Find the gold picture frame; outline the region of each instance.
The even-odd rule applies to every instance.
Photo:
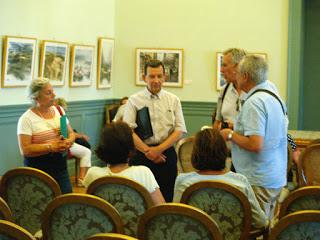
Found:
[[[69,81],[69,86],[72,87],[77,87],[90,86],[92,82],[92,81],[94,54],[95,47],[92,45],[85,45],[75,44],[71,46],[70,54],[70,58]]]
[[[145,62],[151,59],[155,59],[159,60],[163,62],[165,68],[166,78],[165,83],[164,81],[163,86],[172,87],[183,87],[183,53],[184,55],[183,49],[158,48],[157,48],[136,48],[136,77],[135,84],[139,86],[144,86],[147,84],[143,81],[142,76],[144,73],[144,68]]]
[[[114,48],[115,42],[113,38],[106,38],[102,37],[98,39],[98,49],[97,70],[97,89],[100,89],[111,88],[112,72],[113,68],[114,56]]]
[[[69,44],[65,42],[43,40],[41,46],[39,74],[40,77],[48,78],[53,86],[63,86],[65,81],[66,69],[68,53]]]
[[[22,37],[10,36],[4,36],[3,47],[2,69],[1,84],[2,88],[21,87],[26,86],[30,83],[33,78],[36,48],[37,38]]]

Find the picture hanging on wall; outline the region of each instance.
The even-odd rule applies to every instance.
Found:
[[[70,74],[69,81],[69,86],[72,87],[90,86],[91,85],[92,73],[93,66],[94,50],[94,46],[90,45],[72,45],[71,48],[70,68],[69,73]]]
[[[226,81],[222,73],[221,74],[221,70],[223,59],[223,53],[221,52],[217,52],[216,56],[217,68],[216,80],[217,84],[217,90],[220,91],[226,83]],[[250,54],[262,56],[266,61],[267,59],[267,54],[265,53],[247,53]]]
[[[98,41],[98,49],[97,70],[97,87],[98,89],[111,88],[111,81],[113,64],[114,52],[114,39],[110,38],[99,38]]]
[[[5,36],[3,46],[2,71],[2,77],[1,83],[2,87],[18,87],[27,86],[33,78],[34,63],[35,61],[36,44],[37,40],[35,38],[19,37],[9,36]]]
[[[62,86],[64,85],[67,60],[68,52],[68,43],[63,42],[51,41],[43,41],[41,50],[40,61],[39,76],[41,77],[48,78],[53,86]]]
[[[163,84],[164,86],[173,87],[183,87],[183,49],[170,49],[148,48],[137,48],[136,51],[136,85],[147,85],[142,78],[144,71],[144,66],[146,62],[152,59],[156,59],[162,61],[164,65],[165,69],[165,81]]]

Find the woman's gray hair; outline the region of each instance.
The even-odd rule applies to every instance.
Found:
[[[36,106],[37,104],[36,98],[38,97],[40,92],[44,87],[45,86],[50,83],[49,79],[45,78],[39,78],[32,80],[29,86],[28,87],[28,97],[30,98],[32,105],[32,106]]]
[[[239,71],[240,75],[248,74],[249,75],[252,82],[256,85],[257,85],[267,80],[268,71],[268,67],[267,63],[263,57],[256,55],[249,55],[245,57],[244,57],[240,63],[239,67]]]
[[[223,54],[224,56],[228,54],[231,54],[231,58],[232,64],[239,64],[242,59],[246,56],[246,52],[242,49],[236,48],[230,48],[223,52]]]

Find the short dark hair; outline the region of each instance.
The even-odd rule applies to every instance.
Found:
[[[129,99],[128,98],[126,95],[125,97],[121,98],[119,102],[120,106],[121,105],[125,104],[122,102]]]
[[[127,163],[131,155],[135,152],[135,148],[132,134],[132,130],[127,123],[123,122],[113,122],[106,125],[102,131],[99,144],[96,150],[96,153],[99,159],[111,165],[123,163]]]
[[[151,59],[151,60],[146,61],[144,67],[144,75],[147,75],[147,68],[149,67],[154,68],[158,68],[156,67],[162,66],[163,70],[163,74],[165,74],[165,70],[164,65],[160,60],[155,59]]]
[[[225,166],[226,159],[228,155],[228,150],[225,141],[218,130],[212,129],[205,129],[198,132],[195,137],[191,159],[193,167],[198,170],[224,170]]]

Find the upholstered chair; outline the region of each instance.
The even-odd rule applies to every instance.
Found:
[[[139,240],[135,238],[127,235],[115,233],[102,233],[100,234],[96,234],[86,239],[89,240]]]
[[[128,178],[123,177],[111,176],[106,176],[108,177],[103,177],[96,180],[90,184],[86,193],[95,195],[104,199],[113,205],[118,211],[121,217],[124,224],[124,231],[126,235],[135,236],[137,235],[137,226],[141,215],[145,213],[145,211],[153,205],[153,202],[150,194],[143,186],[136,182]]]
[[[169,203],[165,204],[161,204],[148,209],[144,215],[140,219],[138,227],[138,239],[147,240],[167,240],[171,239],[178,240],[194,239],[209,240],[222,240],[222,236],[218,227],[214,220],[204,212],[191,206],[179,203]]]
[[[49,202],[50,202],[57,196],[61,195],[61,191],[57,182],[48,174],[40,170],[27,167],[22,167],[10,170],[4,174],[0,182],[0,195],[8,204],[12,212],[14,222],[27,230],[33,235],[41,229],[41,216]]]
[[[0,220],[14,221],[13,220],[13,218],[12,213],[9,207],[6,202],[5,202],[3,198],[0,197]]]
[[[4,220],[0,220],[0,239],[3,240],[35,240],[31,233],[28,232],[28,231],[12,222]]]
[[[191,153],[192,155],[194,137],[193,136],[191,137],[183,138],[179,140],[175,148],[177,153],[178,161],[178,171],[182,173],[186,172],[190,172],[195,171],[195,170],[192,165],[191,160]]]
[[[205,212],[215,220],[220,229],[224,239],[229,240],[245,240],[263,235],[267,236],[267,229],[263,228],[259,229],[251,229],[252,216],[251,215],[251,206],[246,196],[238,189],[234,186],[221,181],[201,181],[190,186],[184,191],[180,202],[199,208]]]
[[[281,205],[280,211],[279,218],[281,218],[289,214],[297,211],[306,210],[320,210],[320,186],[306,186],[308,187],[304,187],[294,190],[296,191],[291,192],[283,202]]]
[[[318,240],[320,236],[320,211],[316,210],[304,210],[302,211],[298,211],[287,215],[280,219],[272,229],[269,235],[269,240]]]
[[[43,240],[81,240],[97,233],[109,233],[107,232],[123,233],[123,225],[119,214],[116,209],[103,199],[92,195],[84,194],[78,194],[75,193],[71,194],[64,194],[54,199],[47,207],[43,215],[42,229],[43,235]]]

